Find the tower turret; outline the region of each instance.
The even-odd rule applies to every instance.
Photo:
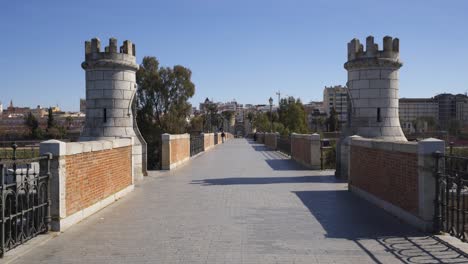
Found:
[[[348,71],[348,80],[347,84],[349,91],[351,106],[350,118],[349,118],[347,135],[357,135],[369,138],[376,138],[399,141],[407,141],[399,123],[399,99],[398,95],[399,69],[403,64],[399,59],[399,39],[386,36],[383,40],[383,49],[379,50],[378,45],[374,43],[374,38],[370,35],[366,40],[366,50],[357,38],[348,43],[348,61],[344,64],[344,68]]]
[[[136,72],[140,66],[136,63],[135,50],[135,45],[128,40],[124,41],[122,46],[118,49],[117,41],[114,37],[109,39],[109,45],[101,52],[101,43],[98,38],[94,38],[90,41],[85,41],[85,60],[81,66],[86,72],[86,121],[80,139],[82,141],[105,139],[124,137],[131,137],[134,141],[133,149],[134,171],[136,177],[143,175],[145,169],[143,164],[146,164],[146,157],[142,154],[146,148],[146,144],[138,131],[132,110],[133,101],[136,90]]]

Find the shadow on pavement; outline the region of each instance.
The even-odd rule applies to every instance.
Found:
[[[256,151],[260,152],[264,157],[265,162],[274,170],[284,171],[289,170],[289,171],[294,170],[310,170],[310,169],[300,164],[293,160],[288,156],[277,151],[269,148],[264,145],[251,140],[247,141],[250,143],[252,148]]]
[[[339,238],[352,240],[372,258],[377,263],[381,263],[376,255],[371,253],[372,248],[366,248],[370,240],[377,242],[382,247],[404,263],[468,263],[468,256],[457,249],[452,247],[438,238],[426,233],[419,232],[412,227],[401,222],[381,209],[360,198],[345,190],[338,190],[334,191],[304,191],[294,192],[315,218],[321,225],[326,232],[326,238]]]
[[[244,177],[222,178],[213,178],[209,179],[197,180],[192,181],[192,184],[198,184],[207,186],[212,185],[250,185],[273,184],[296,183],[341,183],[344,181],[339,181],[333,176],[326,175],[328,176],[305,176],[283,177]]]

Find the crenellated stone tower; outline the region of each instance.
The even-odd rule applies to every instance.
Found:
[[[383,50],[379,50],[378,45],[374,43],[374,37],[370,36],[366,38],[366,48],[356,39],[351,40],[348,44],[348,61],[344,64],[344,68],[348,71],[348,80],[347,85],[349,93],[348,120],[346,127],[342,133],[342,137],[337,146],[337,154],[336,175],[343,178],[347,178],[348,172],[349,148],[350,136],[356,135],[367,138],[372,138],[393,141],[407,141],[407,140],[401,128],[399,118],[399,98],[398,94],[399,86],[399,70],[402,64],[399,58],[399,39],[386,36],[383,40]]]
[[[134,174],[135,178],[139,178],[146,173],[146,143],[142,137],[136,125],[135,116],[133,112],[134,97],[136,92],[136,72],[140,66],[136,63],[135,50],[135,45],[128,40],[124,41],[122,46],[118,49],[117,41],[114,37],[109,40],[109,46],[106,47],[102,53],[100,39],[95,38],[85,42],[85,60],[81,66],[86,72],[86,116],[85,125],[81,134],[80,141],[84,141],[128,137],[133,138],[133,154]]]
[[[348,135],[357,135],[368,138],[375,138],[398,141],[407,141],[407,140],[401,128],[399,118],[399,98],[398,94],[399,84],[399,68],[403,65],[399,58],[399,39],[386,36],[383,40],[383,50],[378,50],[378,45],[374,43],[374,38],[370,35],[366,40],[366,50],[357,38],[348,43],[348,61],[344,64],[344,68],[348,71],[348,85],[351,107],[350,117],[348,121]]]

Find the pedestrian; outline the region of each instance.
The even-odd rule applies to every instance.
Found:
[[[222,139],[222,143],[224,143],[225,139],[225,134],[223,130],[221,134]]]

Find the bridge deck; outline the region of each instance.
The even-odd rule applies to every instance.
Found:
[[[157,173],[139,183],[133,193],[78,224],[59,236],[36,248],[17,260],[18,263],[233,263],[443,263],[467,263],[468,260],[436,239],[418,232],[379,209],[348,192],[345,183],[336,180],[330,171],[321,172],[308,170],[289,160],[280,154],[243,139],[234,139],[195,158],[182,167],[170,172]]]

